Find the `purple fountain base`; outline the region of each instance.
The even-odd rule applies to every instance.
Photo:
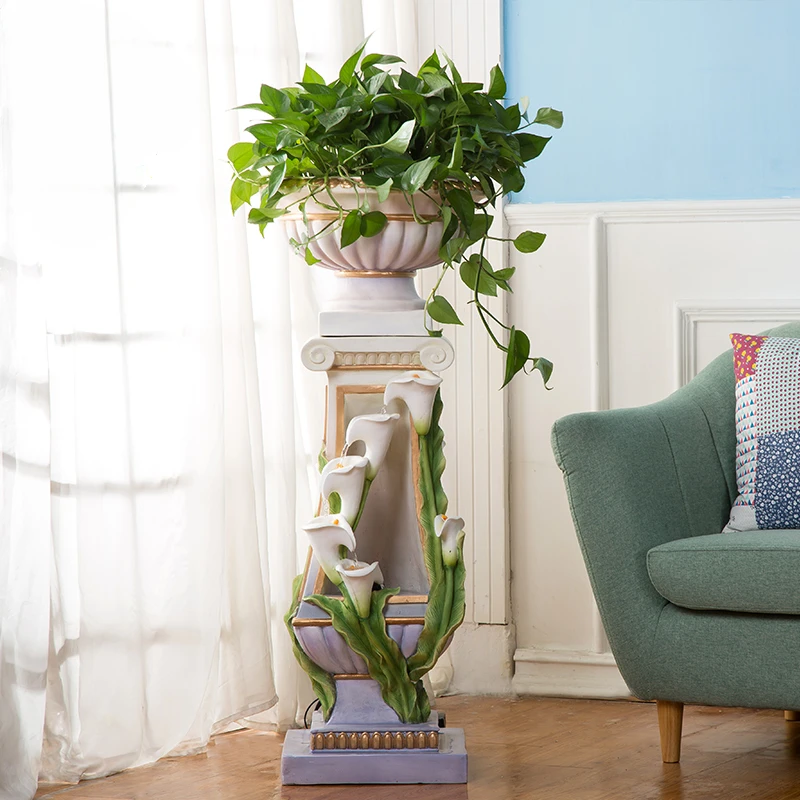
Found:
[[[467,782],[467,755],[463,729],[440,728],[438,749],[358,750],[311,750],[311,730],[290,730],[285,737],[282,760],[282,783],[289,785],[383,784],[462,784]]]

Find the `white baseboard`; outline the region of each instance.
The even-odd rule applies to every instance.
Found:
[[[513,656],[515,640],[514,625],[486,624],[478,624],[466,622],[456,633],[452,644],[446,653],[452,658],[453,672],[451,681],[446,691],[449,694],[474,694],[507,696],[512,694]]]
[[[631,699],[631,694],[610,653],[593,653],[570,651],[555,651],[520,648],[514,653],[515,673],[512,682],[514,693],[522,694],[599,699]]]

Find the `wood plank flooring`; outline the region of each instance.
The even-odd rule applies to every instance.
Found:
[[[784,722],[782,711],[686,707],[681,764],[665,765],[661,762],[655,705],[642,703],[532,698],[442,697],[436,705],[447,712],[449,726],[466,728],[470,782],[465,786],[341,787],[281,787],[280,782],[280,736],[245,730],[217,737],[204,755],[168,760],[103,779],[71,786],[41,784],[36,797],[42,800],[354,800],[660,800],[800,800],[800,722]]]

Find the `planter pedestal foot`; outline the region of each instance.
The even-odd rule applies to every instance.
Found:
[[[287,732],[284,743],[281,767],[282,782],[287,785],[394,784],[462,784],[467,782],[467,755],[463,730],[443,728],[438,731],[439,749],[336,749],[312,750],[311,744],[312,730],[291,730]],[[416,726],[394,726],[393,730],[403,728]]]

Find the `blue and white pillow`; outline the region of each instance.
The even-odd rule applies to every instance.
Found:
[[[724,532],[764,529],[800,529],[800,339],[731,334],[736,382],[736,433],[737,437],[736,468],[738,496]]]

